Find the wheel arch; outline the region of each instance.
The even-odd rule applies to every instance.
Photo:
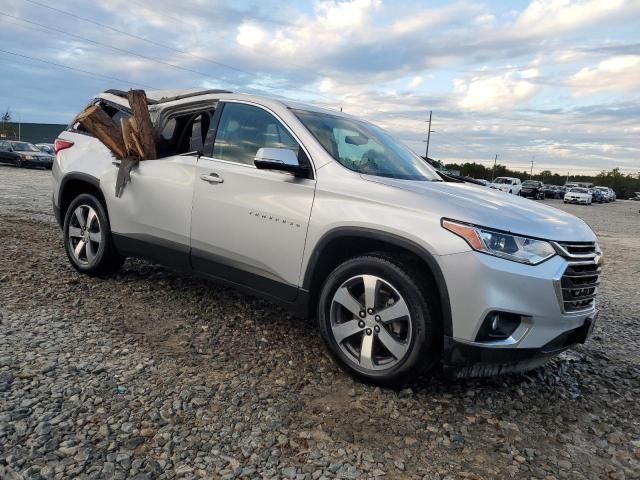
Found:
[[[320,289],[326,278],[334,268],[344,261],[355,256],[376,252],[395,254],[411,257],[425,267],[425,273],[429,276],[437,290],[438,305],[442,320],[443,335],[452,336],[452,320],[450,302],[447,285],[441,269],[433,255],[415,242],[391,233],[362,227],[339,227],[324,234],[318,242],[310,256],[303,276],[303,289],[310,292],[309,312],[313,313],[317,305]]]
[[[59,217],[59,224],[62,229],[65,216],[68,208],[74,198],[81,194],[86,193],[95,195],[102,203],[108,218],[108,213],[105,198],[100,187],[100,183],[99,179],[88,174],[80,172],[74,172],[65,175],[60,184],[58,200],[60,214],[56,216]]]

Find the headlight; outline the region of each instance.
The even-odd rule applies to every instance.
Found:
[[[555,250],[549,242],[495,231],[489,229],[442,219],[442,227],[448,230],[464,239],[474,250],[491,255],[525,264],[536,265],[555,255]]]
[[[26,155],[25,158],[25,159],[30,160],[34,160],[32,159],[36,158],[30,155]]]

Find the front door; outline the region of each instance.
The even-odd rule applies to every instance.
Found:
[[[300,279],[301,264],[315,189],[315,179],[295,177],[288,173],[256,169],[254,159],[259,148],[289,148],[295,151],[300,159],[308,161],[299,144],[287,127],[271,113],[256,105],[241,103],[226,103],[223,107],[211,156],[198,159],[191,228],[192,266],[196,270],[237,283],[288,301],[295,300]]]

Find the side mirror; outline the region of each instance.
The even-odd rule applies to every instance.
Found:
[[[296,176],[307,177],[310,170],[309,166],[300,164],[296,155],[292,150],[284,148],[260,148],[257,152],[253,162],[258,169],[277,170],[292,173]]]

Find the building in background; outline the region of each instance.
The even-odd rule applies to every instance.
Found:
[[[53,143],[62,131],[66,129],[67,125],[61,124],[24,123],[12,122],[2,122],[0,125],[0,139],[5,140],[19,140],[35,144],[38,143]]]

